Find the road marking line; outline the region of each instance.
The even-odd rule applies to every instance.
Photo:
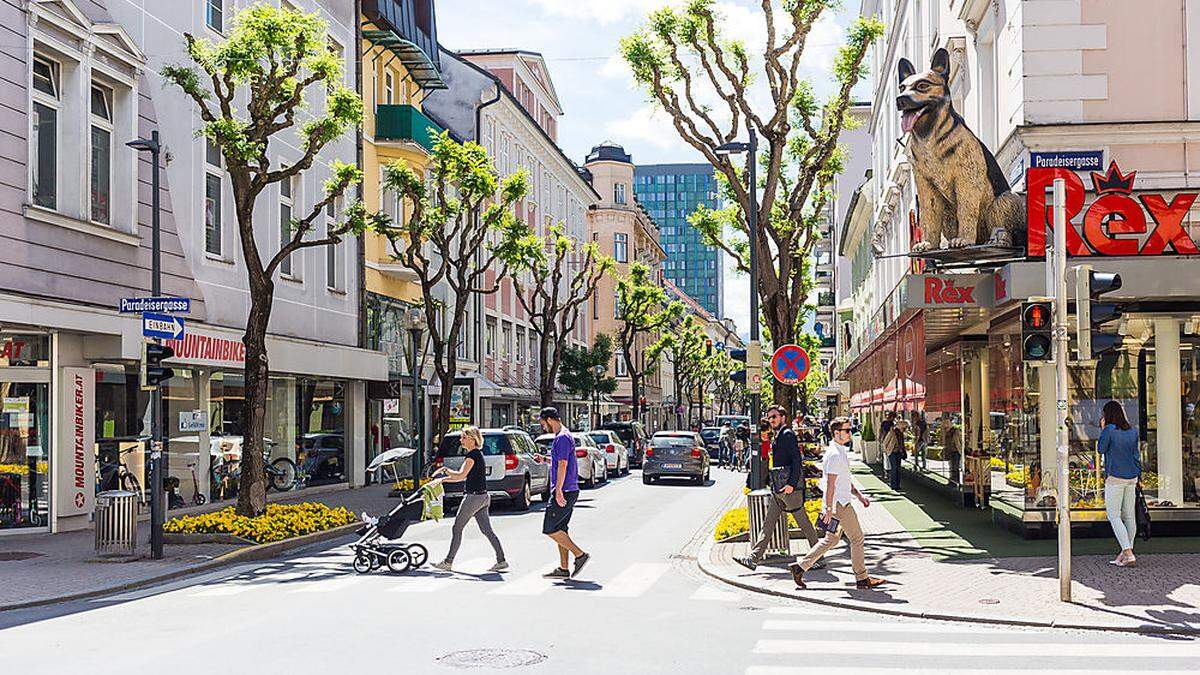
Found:
[[[495,559],[492,557],[480,557],[470,559],[460,563],[455,563],[453,567],[454,572],[470,575],[479,575],[487,573],[489,568],[495,564]]]
[[[602,588],[591,595],[599,597],[632,598],[641,596],[651,587],[670,569],[669,563],[635,563],[627,568],[612,580],[602,584]]]
[[[861,621],[847,621],[831,622],[826,619],[815,618],[810,620],[766,620],[763,625],[763,630],[785,631],[827,631],[835,629],[839,631],[905,632],[956,633],[968,633],[978,635],[996,635],[1011,634],[1011,631],[991,630],[967,624],[898,623],[892,623]]]
[[[824,665],[800,666],[750,666],[745,671],[745,675],[802,675],[824,673],[846,673],[856,675],[892,675],[916,669],[927,675],[947,675],[957,673],[997,672],[994,664],[981,663],[978,667],[931,668],[924,665],[890,668],[850,666],[828,666]],[[1182,675],[1195,672],[1178,670],[1166,671],[1140,671],[1122,670],[1123,674],[1153,673],[1155,675]],[[1097,670],[1053,670],[1054,675],[1096,675]],[[1007,675],[1030,675],[1034,674],[1045,675],[1047,670],[1006,670],[1000,671]]]
[[[844,634],[840,633],[813,634],[809,639],[777,640],[764,639],[758,641],[753,650],[757,654],[816,654],[891,655],[907,657],[926,656],[942,657],[958,653],[969,654],[974,658],[1008,657],[1034,646],[1041,648],[1052,647],[1049,653],[1056,657],[1091,658],[1132,658],[1137,657],[1160,658],[1173,656],[1196,657],[1200,651],[1195,645],[1180,643],[1126,643],[1112,644],[1078,643],[1076,635],[1063,635],[1056,641],[982,643],[969,641],[925,643],[909,641],[886,642],[866,640],[863,632]]]
[[[546,566],[510,582],[506,582],[497,588],[488,592],[489,595],[522,596],[539,596],[554,585],[554,580],[543,578],[543,574],[552,570],[553,566]]]
[[[742,598],[738,593],[720,589],[706,585],[701,585],[689,598],[693,600],[704,601],[718,601],[723,602],[740,600]]]

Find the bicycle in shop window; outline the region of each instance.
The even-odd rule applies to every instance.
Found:
[[[230,498],[238,493],[241,470],[240,466],[242,441],[242,437],[214,437],[211,442],[210,495],[212,500],[219,501]],[[270,458],[277,444],[269,439],[264,439],[263,458],[267,489],[281,492],[296,489],[303,481],[296,463],[287,457]]]
[[[143,450],[140,443],[117,452],[112,460],[106,462],[101,460],[99,470],[99,479],[96,486],[97,494],[104,491],[115,490],[121,490],[131,492],[137,496],[139,507],[144,507],[147,503],[145,492],[139,479],[129,468],[124,458],[128,455]]]

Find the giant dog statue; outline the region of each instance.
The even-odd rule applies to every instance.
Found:
[[[913,243],[912,250],[917,253],[941,248],[944,236],[950,249],[989,242],[998,246],[1012,246],[1025,220],[1025,200],[1013,193],[995,158],[954,110],[949,91],[950,54],[944,49],[938,49],[932,57],[930,69],[918,74],[912,63],[902,57],[898,64],[899,92],[896,102],[902,117],[902,132],[910,135],[907,148],[914,170],[923,239]]]

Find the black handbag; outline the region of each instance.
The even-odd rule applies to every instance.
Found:
[[[770,468],[769,481],[770,489],[774,494],[782,493],[788,483],[789,473],[786,467]]]
[[[1135,516],[1137,531],[1147,542],[1151,537],[1151,521],[1150,512],[1144,496],[1142,488],[1139,482],[1136,488],[1135,509]]]

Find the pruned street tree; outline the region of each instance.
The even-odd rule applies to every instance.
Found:
[[[527,314],[538,343],[538,387],[541,407],[552,405],[564,346],[578,325],[581,312],[595,292],[598,280],[613,268],[613,259],[601,254],[594,241],[581,245],[566,234],[562,225],[551,225],[543,236],[532,234],[518,246],[509,247],[508,261],[517,301]]]
[[[599,422],[598,400],[600,396],[613,394],[617,387],[617,379],[606,374],[613,355],[613,342],[611,337],[603,333],[599,333],[594,337],[592,346],[567,346],[562,349],[561,365],[559,380],[568,391],[593,402],[593,426]]]
[[[618,277],[616,299],[620,325],[615,342],[622,352],[618,355],[624,362],[631,386],[631,403],[633,419],[640,420],[642,413],[641,398],[645,377],[654,367],[661,350],[651,348],[660,338],[660,331],[682,316],[684,308],[679,301],[669,301],[665,290],[652,276],[650,268],[642,262],[635,262],[630,265],[629,274]]]
[[[474,142],[458,143],[444,131],[437,139],[430,158],[430,183],[403,161],[390,162],[384,169],[384,187],[406,201],[410,217],[403,222],[394,222],[385,215],[377,215],[374,228],[387,238],[394,260],[415,275],[422,294],[421,306],[427,327],[428,349],[441,392],[432,431],[434,439],[443,437],[449,428],[452,390],[458,367],[457,347],[465,337],[468,312],[478,296],[496,292],[511,269],[507,261],[531,254],[517,252],[518,248],[531,245],[528,228],[515,216],[514,205],[526,195],[529,183],[523,170],[500,180],[484,147]]]
[[[804,269],[820,236],[818,226],[830,197],[830,186],[844,164],[837,140],[850,123],[851,92],[867,73],[864,63],[868,48],[883,33],[883,25],[874,18],[859,18],[852,24],[833,64],[834,92],[823,102],[819,101],[812,84],[802,74],[803,58],[815,25],[839,0],[761,0],[766,41],[756,53],[724,29],[714,0],[691,0],[682,8],[665,7],[651,13],[645,26],[621,41],[620,51],[642,89],[670,120],[678,136],[706,158],[723,184],[730,206],[720,210],[700,209],[690,217],[707,242],[727,252],[739,270],[749,272],[749,249],[753,246],[759,262],[757,292],[761,300],[762,321],[777,345],[795,341],[803,328],[806,299],[812,290],[811,273]],[[720,147],[741,140],[750,128],[761,138],[759,156],[745,159],[758,163],[758,186],[749,186],[744,166]],[[750,232],[747,216],[755,188],[759,193],[756,227]],[[790,406],[793,400],[792,388],[776,383],[775,400]]]
[[[321,159],[321,151],[361,121],[363,108],[361,98],[344,83],[342,60],[329,49],[328,24],[318,16],[257,3],[234,15],[227,38],[216,42],[184,33],[184,43],[192,65],[168,65],[161,70],[165,80],[183,91],[199,110],[201,135],[219,148],[232,189],[238,238],[247,275],[250,307],[242,340],[245,346],[245,392],[238,514],[254,517],[265,510],[264,429],[270,372],[265,340],[275,293],[275,276],[300,250],[336,244],[346,237],[361,234],[367,222],[361,202],[350,204],[336,220],[319,229],[315,223],[361,180],[361,172],[355,165]],[[289,187],[310,170],[328,175],[323,191],[308,209],[282,223],[283,231],[279,244],[259,245],[253,215],[260,196],[278,186]],[[317,91],[324,95],[318,104],[310,104],[309,97]]]

